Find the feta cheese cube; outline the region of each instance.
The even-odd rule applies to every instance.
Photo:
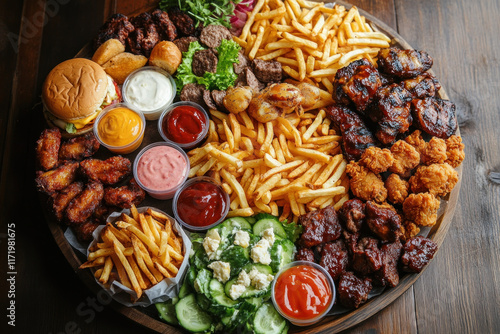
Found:
[[[245,270],[242,270],[239,275],[237,280],[237,284],[242,285],[245,287],[248,287],[250,284],[251,280],[248,274]]]
[[[214,277],[222,283],[224,283],[229,280],[230,276],[230,264],[226,262],[220,261],[214,261],[207,266],[208,268],[213,270]]]
[[[255,287],[255,288],[259,290],[266,289],[273,280],[274,276],[269,274],[267,275],[263,273],[260,272],[254,268],[255,269],[252,269],[248,275],[251,281],[251,285]]]
[[[251,249],[251,256],[252,260],[256,263],[261,263],[265,265],[269,265],[271,262],[270,252],[269,254],[268,249],[270,246],[268,240],[263,238]]]
[[[245,248],[249,247],[250,237],[247,231],[237,230],[235,234],[234,243],[236,245],[238,245],[244,248]]]
[[[220,236],[217,230],[209,230],[206,236],[203,241],[203,246],[208,257],[211,260],[215,258],[217,254],[217,250],[220,244],[221,240]]]
[[[246,288],[244,285],[237,284],[233,284],[230,289],[229,293],[230,297],[234,300],[238,299],[241,295],[245,292]]]
[[[275,235],[273,229],[274,228],[268,228],[262,232],[261,236],[268,241],[270,245],[273,245],[275,240]]]

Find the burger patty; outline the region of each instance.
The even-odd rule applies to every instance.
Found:
[[[205,103],[203,98],[203,94],[205,90],[204,86],[196,83],[189,83],[184,86],[181,92],[180,96],[180,100],[185,101],[189,101],[197,103],[202,106],[204,107]]]
[[[191,36],[192,37],[184,37],[174,40],[173,43],[178,47],[181,52],[187,52],[189,48],[190,43],[192,42],[199,41],[199,39]]]
[[[221,25],[209,25],[202,29],[200,36],[200,41],[205,45],[211,48],[216,48],[220,46],[222,40],[224,39],[228,40],[232,39],[232,35],[230,31],[225,27]]]
[[[205,72],[215,73],[217,69],[218,57],[212,49],[202,50],[196,51],[193,57],[192,68],[194,74],[198,76],[203,76]]]

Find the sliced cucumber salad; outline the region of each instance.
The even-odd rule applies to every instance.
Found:
[[[206,235],[192,234],[193,250],[190,257],[190,266],[180,290],[179,296],[175,300],[156,304],[161,319],[171,324],[178,324],[190,332],[203,333],[288,333],[288,324],[274,308],[270,299],[272,281],[279,270],[294,259],[295,248],[294,243],[300,233],[301,227],[293,223],[280,222],[277,217],[266,214],[259,214],[253,217],[233,217],[207,231]]]

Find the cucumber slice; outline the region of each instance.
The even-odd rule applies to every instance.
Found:
[[[264,230],[268,229],[269,228],[273,228],[273,231],[275,235],[277,235],[282,238],[286,238],[287,236],[282,224],[280,223],[278,219],[264,218],[265,219],[260,219],[253,227],[253,233],[256,235],[260,236]]]
[[[286,326],[286,321],[275,309],[271,303],[266,302],[258,309],[255,315],[253,323],[253,327],[256,334],[280,334]]]
[[[212,319],[209,314],[203,311],[198,305],[196,301],[195,294],[190,294],[184,298],[179,301],[175,306],[176,315],[179,322],[181,326],[188,330],[192,332],[201,332],[210,329],[212,321]]]
[[[156,303],[155,305],[159,313],[159,317],[166,322],[173,325],[178,325],[179,323],[177,319],[175,310],[175,306],[172,302],[172,300],[171,300],[161,303]]]
[[[194,282],[194,287],[197,292],[203,294],[207,296],[210,296],[209,291],[209,285],[212,278],[212,272],[207,269],[203,269],[199,271],[197,276]]]
[[[241,217],[234,217],[227,219],[222,223],[226,226],[232,231],[235,228],[243,230],[252,231],[252,228],[250,224],[245,218]]]
[[[223,285],[216,279],[212,279],[209,286],[211,297],[212,295],[212,300],[216,303],[220,305],[228,307],[232,307],[238,304],[238,302],[233,300],[226,295],[224,289],[224,285]]]
[[[180,289],[178,297],[179,298],[181,299],[185,297],[192,292],[193,292],[191,287],[189,285],[187,280],[184,280],[184,281]]]
[[[245,219],[252,225],[256,223],[257,221],[258,220],[254,217],[246,217]]]
[[[270,265],[273,271],[275,272],[279,271],[282,267],[291,262],[292,262],[295,248],[293,242],[287,239],[279,239],[281,240],[276,240],[270,250],[271,261],[272,260]]]

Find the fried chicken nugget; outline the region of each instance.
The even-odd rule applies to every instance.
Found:
[[[430,141],[426,144],[424,149],[421,153],[421,162],[426,165],[436,164],[444,163],[447,158],[447,146],[445,140],[437,137],[432,137]]]
[[[405,138],[405,141],[416,149],[416,150],[420,155],[424,151],[426,144],[425,140],[422,138],[421,131],[419,130],[415,130],[414,132]]]
[[[416,224],[411,221],[407,220],[405,220],[401,228],[402,232],[402,240],[406,241],[417,235],[420,231],[420,229]]]
[[[405,141],[399,139],[391,148],[391,152],[394,158],[394,164],[388,169],[393,173],[395,173],[403,177],[408,177],[412,169],[419,165],[420,161],[420,155],[414,147],[409,144]]]
[[[400,176],[396,174],[392,174],[385,180],[385,186],[387,190],[388,194],[388,199],[391,203],[396,204],[403,204],[404,200],[405,200],[409,193],[409,183],[405,180],[400,178]]]
[[[393,165],[394,161],[394,157],[389,149],[382,149],[375,146],[371,146],[366,149],[363,153],[359,162],[362,165],[366,167],[376,174],[379,174],[386,171]]]
[[[93,159],[87,159],[79,163],[83,172],[90,180],[99,181],[106,185],[115,184],[131,174],[131,163],[129,159],[119,156],[114,156],[105,160]]]
[[[109,187],[104,190],[104,200],[107,205],[116,206],[122,208],[129,208],[133,205],[137,206],[144,200],[145,196],[145,191],[140,188],[136,183],[135,179],[131,179],[128,185],[123,186],[118,188],[113,188]]]
[[[71,225],[78,225],[83,223],[87,221],[92,215],[100,203],[103,198],[104,192],[103,186],[100,182],[96,181],[90,181],[87,185],[83,191],[69,203],[66,212],[66,217]]]
[[[60,148],[61,142],[61,131],[57,128],[50,129],[45,129],[42,133],[40,137],[37,142],[36,152],[37,158],[43,170],[47,171],[54,168],[58,166],[58,153]]]
[[[89,132],[83,136],[79,136],[71,139],[66,142],[62,143],[61,147],[59,151],[59,159],[64,160],[75,160],[79,161],[83,159],[91,156],[99,149],[100,145],[94,134]]]
[[[442,164],[435,164],[428,166],[420,166],[414,175],[409,180],[411,191],[414,193],[423,193],[428,192],[437,197],[444,196],[452,190],[458,181],[458,173],[449,164],[446,163]]]
[[[350,177],[350,186],[351,190],[355,196],[366,201],[375,201],[380,203],[384,202],[387,197],[387,191],[382,180],[381,176],[374,173],[365,167],[356,162],[352,161],[346,166],[346,171]]]
[[[75,180],[79,166],[79,162],[67,162],[66,164],[62,165],[57,168],[44,173],[39,171],[37,178],[35,179],[38,189],[50,195],[65,188],[71,184]]]
[[[454,168],[458,167],[461,164],[465,157],[464,149],[464,145],[460,136],[452,135],[446,141],[446,155],[447,157],[445,162],[452,166]]]
[[[416,194],[410,194],[405,200],[403,204],[403,212],[406,219],[414,223],[419,226],[432,226],[436,224],[437,218],[437,212],[440,205],[440,201],[433,195],[429,193],[420,193]]]

